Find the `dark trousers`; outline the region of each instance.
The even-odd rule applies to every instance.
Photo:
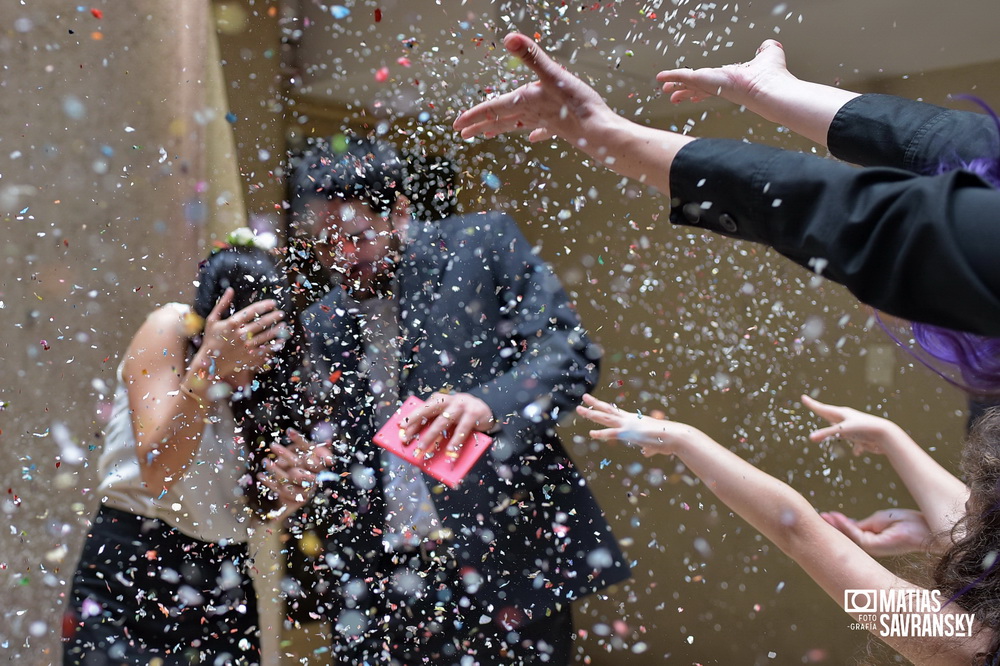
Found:
[[[439,546],[433,552],[422,549],[384,555],[374,579],[366,584],[358,579],[347,581],[342,588],[342,609],[333,624],[333,649],[338,664],[401,665],[432,664],[436,666],[500,666],[529,665],[562,666],[570,662],[573,632],[572,615],[568,604],[527,621],[521,613],[483,608],[466,591],[470,581],[463,581],[447,549]]]
[[[247,665],[260,663],[256,597],[247,570],[247,549],[245,544],[219,545],[194,539],[160,521],[102,506],[86,539],[69,600],[64,641],[64,664],[87,666],[161,664],[165,666],[186,666],[190,664]]]

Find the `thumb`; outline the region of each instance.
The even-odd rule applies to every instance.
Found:
[[[545,51],[532,40],[523,34],[515,32],[507,35],[504,39],[504,44],[509,53],[517,57],[543,81],[551,82],[559,75],[562,69]]]
[[[844,437],[846,434],[842,428],[838,426],[830,426],[813,431],[809,436],[809,439],[814,442],[820,442],[829,438],[838,437]]]
[[[890,511],[886,511],[880,510],[867,517],[857,521],[858,528],[867,531],[879,533],[883,531],[894,523],[896,519]]]

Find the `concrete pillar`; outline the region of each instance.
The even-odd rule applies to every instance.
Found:
[[[46,0],[7,2],[0,40],[0,223],[2,227],[0,289],[0,545],[0,654],[32,663],[58,663],[62,611],[82,540],[97,504],[95,466],[117,366],[128,340],[147,313],[165,301],[189,301],[196,263],[205,254],[208,227],[230,228],[243,219],[241,192],[234,162],[212,164],[208,146],[220,128],[209,82],[219,85],[218,62],[209,60],[214,33],[206,0],[136,0],[127,4],[99,0],[83,5]]]

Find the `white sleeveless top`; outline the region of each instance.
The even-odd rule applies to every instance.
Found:
[[[148,487],[142,482],[129,404],[128,389],[122,375],[124,362],[118,366],[117,376],[118,382],[104,447],[99,462],[101,500],[107,506],[134,514],[160,519],[189,536],[207,542],[247,542],[251,516],[238,481],[247,471],[247,458],[243,447],[234,439],[235,422],[228,401],[218,402],[204,430],[200,446],[187,470],[168,490]],[[188,306],[172,303],[174,307],[189,310]]]

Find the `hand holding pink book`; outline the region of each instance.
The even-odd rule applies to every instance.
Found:
[[[482,455],[492,443],[492,438],[482,432],[473,432],[463,443],[455,457],[439,449],[432,458],[424,459],[419,441],[424,429],[409,443],[403,443],[400,436],[405,419],[425,402],[419,398],[411,395],[374,436],[373,441],[378,445],[414,465],[451,488],[457,487]]]

